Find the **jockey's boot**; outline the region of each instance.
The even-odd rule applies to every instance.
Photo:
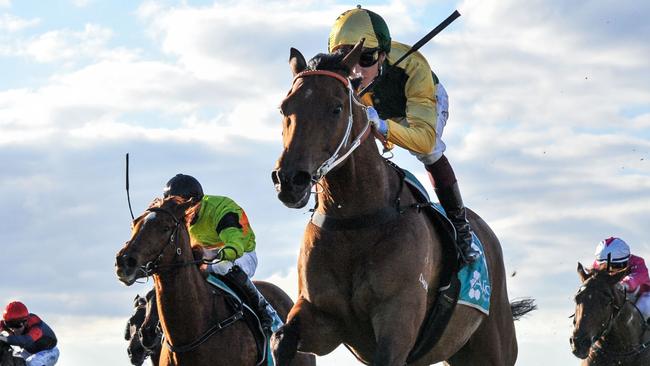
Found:
[[[278,316],[275,311],[256,287],[244,271],[239,266],[235,265],[226,273],[225,278],[239,289],[247,299],[255,312],[260,318],[260,323],[265,334],[268,338],[272,333],[272,327],[274,323],[274,318]]]
[[[436,194],[449,219],[452,223],[456,231],[457,236],[456,245],[462,260],[466,263],[472,263],[479,258],[480,252],[476,250],[472,247],[472,238],[470,224],[466,217],[466,208],[464,207],[459,188],[458,183],[454,182],[451,186],[435,188]]]

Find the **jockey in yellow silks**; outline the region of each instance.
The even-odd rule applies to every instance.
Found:
[[[259,316],[265,333],[270,334],[274,320],[279,321],[278,315],[255,286],[250,279],[254,275],[258,263],[255,251],[256,246],[255,235],[250,225],[245,212],[234,200],[224,196],[204,195],[201,184],[193,176],[178,174],[167,182],[163,192],[164,197],[172,196],[180,196],[186,199],[193,199],[198,203],[192,209],[189,233],[193,244],[200,245],[204,250],[204,258],[211,260],[219,259],[207,267],[209,271],[224,276],[228,282],[238,287],[250,301],[255,311]]]
[[[439,200],[457,231],[457,247],[460,257],[467,263],[474,262],[481,253],[472,246],[471,230],[454,172],[444,153],[446,147],[441,138],[448,116],[448,97],[446,91],[433,72],[424,56],[418,52],[413,53],[397,66],[390,66],[411,48],[406,45],[392,41],[385,21],[377,14],[359,6],[340,15],[336,20],[331,30],[328,45],[329,52],[349,52],[358,41],[365,39],[361,58],[351,73],[362,76],[361,88],[377,79],[373,89],[362,98],[367,107],[368,120],[373,124],[374,129],[388,141],[408,150],[422,162],[428,172]]]

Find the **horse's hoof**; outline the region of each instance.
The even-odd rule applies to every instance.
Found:
[[[295,356],[297,351],[298,340],[297,335],[285,326],[284,326],[271,336],[271,344],[272,354],[275,366],[280,366],[289,365]]]

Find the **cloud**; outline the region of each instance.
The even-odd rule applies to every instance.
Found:
[[[87,364],[91,356],[84,349],[102,349],[113,358],[104,365],[126,363],[121,333],[134,295],[152,284],[125,288],[114,278],[114,255],[128,237],[130,219],[124,196],[124,152],[131,152],[131,195],[136,215],[160,190],[165,181],[178,172],[196,175],[207,192],[231,196],[246,209],[258,238],[259,277],[279,284],[295,298],[297,253],[309,211],[285,209],[276,198],[269,176],[281,148],[277,106],[291,83],[287,62],[289,46],[298,47],[307,57],[324,50],[332,20],[349,6],[326,2],[218,2],[206,6],[174,5],[148,1],[139,6],[135,15],[148,39],[126,46],[115,36],[117,29],[105,22],[49,28],[27,38],[19,32],[29,27],[50,25],[48,17],[2,15],[0,25],[0,57],[24,57],[52,68],[27,85],[0,88],[0,150],[4,174],[0,175],[5,211],[0,221],[1,267],[16,276],[0,283],[0,302],[19,297],[54,323],[65,348],[65,365]],[[490,1],[467,0],[456,4],[463,17],[421,49],[450,94],[450,118],[444,133],[448,156],[457,175],[465,203],[486,219],[501,241],[507,273],[509,297],[534,296],[541,308],[517,324],[521,365],[539,365],[541,348],[556,365],[574,362],[567,343],[573,294],[578,285],[575,270],[577,260],[589,263],[596,243],[611,234],[623,237],[639,255],[650,256],[650,243],[646,238],[650,181],[650,75],[647,71],[649,27],[642,15],[650,5],[640,1],[633,4]],[[388,2],[371,7],[385,17],[396,40],[418,39],[430,29],[430,4],[416,0]],[[416,174],[435,197],[419,162],[400,149],[393,160]],[[343,349],[322,364],[357,364]],[[94,345],[77,336],[80,323]]]
[[[5,31],[9,33],[12,33],[20,31],[24,29],[38,25],[41,21],[39,18],[25,19],[13,15],[11,14],[5,13],[0,16],[0,32]],[[3,6],[0,1],[0,7]]]

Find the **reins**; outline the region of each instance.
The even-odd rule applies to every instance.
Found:
[[[199,347],[215,334],[233,324],[244,317],[243,309],[242,305],[234,301],[228,300],[231,298],[226,295],[227,302],[234,307],[235,312],[225,319],[216,323],[191,342],[183,345],[172,345],[168,339],[164,337],[164,343],[173,353],[183,353],[191,351]],[[163,272],[169,272],[178,268],[201,263],[210,263],[212,262],[204,259],[182,262],[176,262],[169,264],[159,264],[167,245],[165,245],[161,250],[155,260],[149,262],[139,269],[144,272],[147,277],[153,274],[159,274]],[[168,244],[175,248],[175,252],[178,258],[182,253],[182,249],[178,244],[178,240],[180,228],[184,223],[168,210],[161,207],[154,207],[147,209],[147,211],[156,213],[160,212],[169,215],[173,220],[175,224],[174,228],[168,240]]]
[[[624,352],[618,352],[608,351],[600,345],[596,343],[592,344],[592,348],[596,354],[600,353],[604,355],[616,358],[627,358],[637,356],[642,353],[650,347],[650,340],[644,343],[640,343],[632,347],[630,351]],[[621,306],[614,306],[616,311],[612,313],[609,319],[608,326],[604,330],[597,338],[599,340],[605,341],[605,338],[611,330],[616,319],[627,302],[631,304],[626,298]],[[648,331],[648,327],[646,323],[643,324],[643,332],[641,338]],[[640,311],[632,304],[634,309],[640,313]]]
[[[630,303],[634,309],[640,312],[627,298],[624,298],[623,303],[619,305],[612,303],[614,310],[610,315],[606,324],[598,335],[594,337],[597,341],[592,344],[590,348],[593,350],[594,354],[601,354],[615,358],[627,358],[637,356],[650,348],[650,340],[646,342],[638,344],[632,347],[630,351],[624,352],[619,352],[607,351],[602,345],[611,331],[616,321],[626,304]],[[643,325],[643,332],[641,335],[641,340],[648,330],[648,326],[645,322]],[[601,343],[597,344],[599,340]],[[643,318],[642,313],[641,316]]]

